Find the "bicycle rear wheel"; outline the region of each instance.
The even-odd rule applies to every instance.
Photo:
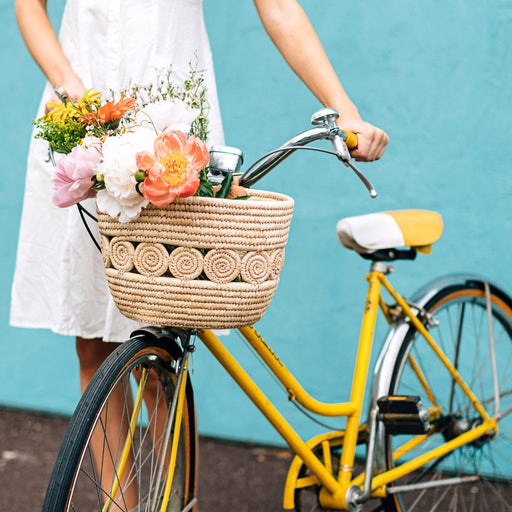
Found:
[[[43,512],[70,511],[159,511],[169,467],[170,456],[176,424],[173,414],[169,414],[174,397],[178,394],[175,363],[183,354],[175,342],[167,338],[157,338],[149,333],[129,339],[107,358],[94,377],[83,395],[69,424],[52,473],[43,507]],[[195,485],[195,461],[196,443],[195,418],[192,389],[187,382],[169,504],[165,511],[181,511],[194,499]],[[171,432],[165,442],[168,426]]]
[[[393,493],[395,486],[402,486],[403,491],[392,494],[384,501],[385,510],[394,512],[434,511],[512,511],[512,307],[509,297],[494,288],[490,288],[491,316],[499,393],[498,433],[484,436],[428,464],[413,474],[396,481],[388,490]],[[413,437],[405,435],[386,436],[386,456],[388,469],[398,466],[402,461],[409,460],[477,426],[480,422],[480,415],[415,328],[411,326],[405,337],[393,370],[389,394],[420,396],[425,407],[432,413],[438,411],[433,427],[423,442],[397,460],[396,450]],[[495,416],[496,407],[492,350],[489,333],[489,320],[485,288],[482,282],[468,283],[464,285],[447,287],[438,292],[426,305],[425,310],[432,315],[430,322],[424,321],[431,335],[475,394],[491,417]],[[421,383],[421,376],[429,384]]]

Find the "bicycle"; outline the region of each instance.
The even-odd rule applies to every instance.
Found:
[[[413,210],[346,218],[337,225],[339,241],[370,261],[369,283],[350,397],[348,402],[322,403],[307,393],[253,326],[241,327],[240,333],[282,385],[290,401],[312,413],[327,417],[347,417],[346,429],[326,432],[308,441],[301,439],[210,329],[199,330],[150,327],[139,330],[105,361],[87,388],[72,417],[56,461],[43,507],[44,511],[93,510],[190,511],[197,505],[196,480],[197,459],[194,398],[188,371],[189,358],[199,338],[295,452],[285,484],[283,506],[287,510],[360,510],[364,504],[376,500],[379,511],[415,511],[420,501],[425,510],[512,510],[512,465],[506,458],[512,396],[511,364],[512,360],[512,299],[498,287],[475,275],[450,275],[432,281],[409,300],[396,291],[387,279],[393,261],[414,259],[418,252],[426,252],[441,235],[443,223],[437,213]],[[300,134],[263,157],[241,175],[241,183],[249,187],[296,150],[316,140],[331,139],[337,158],[354,169],[372,195],[376,195],[372,185],[351,161],[345,141],[346,136],[334,123],[338,113],[324,108],[312,117],[315,127]],[[375,324],[379,308],[391,327],[374,369],[366,422],[361,420]],[[125,403],[114,425],[109,424],[109,399],[116,393]],[[357,444],[367,447],[363,471],[357,474],[353,471]],[[379,222],[392,225],[395,238],[381,228]],[[108,428],[115,428],[116,436],[106,434]],[[91,443],[101,447],[92,454]]]

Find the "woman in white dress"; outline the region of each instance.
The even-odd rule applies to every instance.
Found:
[[[223,136],[210,49],[203,18],[202,0],[67,0],[58,40],[46,13],[46,0],[16,0],[16,13],[19,27],[29,50],[48,79],[38,114],[43,112],[47,102],[56,99],[52,91],[60,85],[74,100],[79,100],[86,87],[102,91],[126,88],[130,82],[144,83],[154,75],[154,70],[172,64],[175,78],[189,71],[189,62],[198,57],[198,69],[205,69],[210,111],[210,144],[223,144]],[[102,361],[116,346],[116,342],[123,341],[137,325],[120,314],[113,303],[106,285],[101,258],[82,225],[76,208],[58,209],[52,205],[52,165],[47,161],[47,144],[39,139],[32,139],[29,153],[25,194],[11,307],[11,325],[23,327],[48,328],[57,333],[76,337],[82,389],[86,386]],[[352,154],[356,159],[370,161],[381,157],[388,141],[387,135],[381,130],[363,121],[338,79],[306,15],[296,0],[253,0],[265,29],[287,62],[322,104],[336,109],[341,113],[344,127],[359,134],[359,146]]]

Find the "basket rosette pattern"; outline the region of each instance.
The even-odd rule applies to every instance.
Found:
[[[128,317],[148,324],[190,328],[230,328],[253,324],[262,317],[273,298],[284,262],[284,251],[293,210],[293,199],[283,195],[260,191],[246,191],[229,172],[223,183],[215,187],[208,180],[209,153],[205,142],[208,134],[207,106],[203,77],[193,69],[182,85],[173,83],[170,70],[158,77],[154,84],[133,87],[104,102],[100,94],[89,89],[79,102],[68,101],[51,104],[49,112],[35,122],[39,137],[47,140],[58,157],[55,162],[53,203],[61,207],[68,207],[86,198],[96,197],[103,263],[110,291],[120,311]]]

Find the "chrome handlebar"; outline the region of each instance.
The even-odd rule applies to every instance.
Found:
[[[249,187],[255,183],[268,173],[294,152],[301,146],[304,146],[318,140],[327,139],[332,137],[331,132],[331,128],[327,126],[323,126],[310,129],[297,135],[283,144],[276,150],[263,159],[252,165],[243,173],[240,181],[240,185]]]
[[[377,194],[373,186],[366,176],[357,168],[353,162],[345,141],[345,132],[338,127],[335,122],[339,115],[336,110],[328,108],[324,108],[312,114],[311,123],[316,126],[297,135],[283,144],[277,149],[257,161],[248,168],[242,175],[239,182],[241,186],[250,187],[268,173],[296,150],[318,140],[330,140],[333,146],[334,152],[328,152],[334,154],[341,161],[351,168],[363,183],[373,199]]]

